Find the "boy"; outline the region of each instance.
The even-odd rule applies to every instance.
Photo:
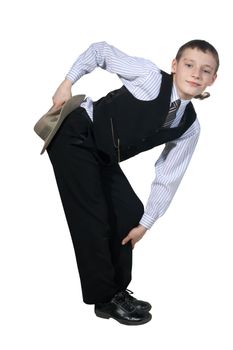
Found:
[[[136,325],[147,323],[151,318],[151,305],[147,302],[134,298],[127,289],[131,279],[132,259],[132,249],[159,217],[164,214],[170,203],[186,170],[196,145],[200,130],[199,124],[191,100],[195,97],[206,98],[203,93],[206,87],[214,83],[219,64],[218,53],[212,45],[202,40],[194,40],[182,45],[172,63],[172,75],[162,71],[153,63],[146,59],[129,56],[105,42],[94,43],[78,57],[66,77],[53,96],[53,110],[58,109],[71,98],[71,87],[82,76],[99,67],[117,75],[124,84],[121,88],[111,92],[106,96],[95,102],[88,96],[65,120],[47,149],[54,171],[75,251],[81,283],[84,303],[95,305],[95,315],[104,318],[112,318],[123,324]],[[165,143],[165,148],[156,163],[156,177],[151,186],[151,192],[145,209],[123,173],[118,163],[142,152]]]

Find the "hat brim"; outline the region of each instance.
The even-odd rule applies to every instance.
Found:
[[[51,109],[42,117],[40,119],[35,125],[34,127],[34,131],[41,137],[41,123],[45,124],[46,122],[49,118],[53,118],[57,120],[56,123],[49,134],[48,135],[44,140],[44,145],[42,149],[40,154],[43,154],[55,135],[59,129],[65,118],[74,110],[80,106],[80,105],[84,100],[86,96],[84,95],[76,95],[72,97],[59,109],[54,111],[51,111]]]

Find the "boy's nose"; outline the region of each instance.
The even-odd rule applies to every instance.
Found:
[[[200,70],[198,68],[194,68],[196,69],[193,69],[192,73],[192,77],[194,77],[196,79],[200,79]]]

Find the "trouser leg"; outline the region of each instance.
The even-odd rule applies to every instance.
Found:
[[[110,242],[110,246],[115,272],[115,280],[120,289],[122,290],[126,289],[131,280],[132,262],[132,246],[130,241],[124,247],[121,243],[123,238],[127,235],[130,230],[138,225],[144,211],[143,205],[135,193],[126,177],[118,164],[111,167],[104,167],[102,170],[102,176],[104,183],[104,190],[109,209],[110,209],[110,219],[112,231],[112,234]]]
[[[111,253],[109,248],[110,234],[110,228],[108,222],[108,210],[106,201],[103,193],[101,180],[100,167],[93,153],[91,148],[84,148],[81,140],[83,136],[86,142],[89,131],[88,123],[83,114],[80,114],[80,110],[76,110],[67,117],[48,149],[48,153],[53,167],[59,191],[67,221],[71,235],[76,257],[80,278],[84,302],[89,303],[94,303],[109,300],[117,290],[117,286],[114,280],[114,270],[111,259]]]
[[[127,286],[130,281],[132,252],[131,245],[121,246],[120,241],[130,228],[138,224],[140,210],[133,210],[137,195],[132,195],[131,189],[118,165],[111,167],[105,167],[100,164],[96,155],[90,129],[89,124],[81,109],[77,109],[66,119],[48,149],[48,153],[53,166],[58,187],[72,239],[79,271],[84,303],[95,303],[107,301],[118,291]],[[131,207],[133,211],[130,216]]]

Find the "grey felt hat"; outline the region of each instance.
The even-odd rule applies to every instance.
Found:
[[[86,96],[84,95],[76,95],[72,97],[66,102],[64,104],[60,109],[54,111],[51,109],[44,115],[38,120],[34,127],[34,130],[37,134],[39,136],[44,140],[44,145],[40,154],[43,154],[55,135],[65,118],[74,110],[80,106],[80,105],[84,100]]]

